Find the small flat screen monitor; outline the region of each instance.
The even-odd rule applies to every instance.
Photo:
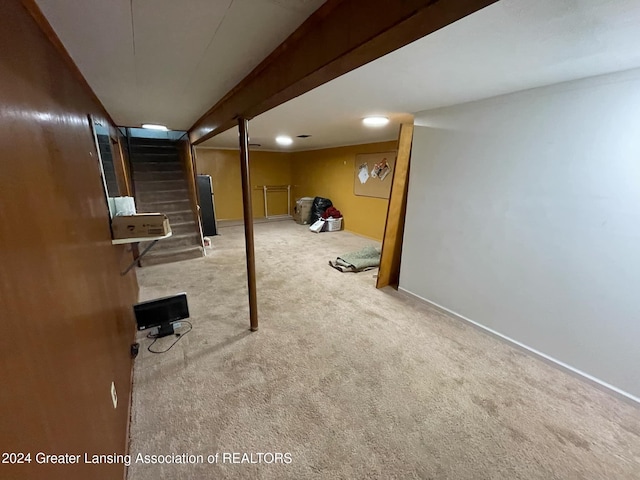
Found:
[[[158,337],[170,335],[174,333],[174,331],[172,323],[182,319],[189,318],[189,314],[186,293],[179,294],[139,303],[133,306],[138,330],[143,330],[158,327]]]

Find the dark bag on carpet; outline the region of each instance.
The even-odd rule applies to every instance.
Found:
[[[332,206],[331,200],[326,198],[320,197],[315,197],[312,204],[310,224],[312,224],[322,217],[322,215],[328,208]]]

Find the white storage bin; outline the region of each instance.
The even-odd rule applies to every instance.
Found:
[[[342,218],[335,218],[329,217],[326,221],[326,231],[328,232],[337,231],[341,230],[342,224]]]

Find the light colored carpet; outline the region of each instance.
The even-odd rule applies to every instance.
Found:
[[[260,479],[540,479],[640,479],[640,410],[461,322],[391,290],[375,290],[372,272],[341,273],[328,266],[328,260],[374,243],[347,232],[314,234],[290,221],[255,225],[260,319],[260,332],[249,333],[242,226],[222,228],[206,258],[142,269],[138,272],[143,300],[184,291],[188,293],[194,330],[165,355],[150,355],[146,350],[149,340],[141,339],[141,353],[135,363],[130,453],[157,454],[186,453],[190,454],[290,452],[291,464],[261,464],[131,465],[128,480],[235,478]]]

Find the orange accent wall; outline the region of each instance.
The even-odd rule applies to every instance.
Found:
[[[239,150],[223,150],[203,148],[196,148],[196,162],[198,174],[209,174],[212,178],[216,212],[217,220],[235,220],[243,218]],[[252,190],[252,205],[254,218],[264,218],[264,202],[263,191],[254,187],[264,185],[287,185],[292,184],[291,166],[291,153],[250,151],[250,171]],[[287,192],[274,192],[268,194],[269,215],[287,214]]]
[[[107,206],[99,171],[96,149],[87,116],[92,113],[106,123],[104,112],[19,0],[3,0],[0,21],[0,217],[0,341],[1,370],[0,375],[0,442],[3,452],[31,452],[61,453],[124,453],[126,449],[132,362],[129,351],[136,330],[131,305],[137,301],[137,284],[134,271],[123,277],[120,272],[132,258],[124,246],[112,246]],[[39,465],[34,462],[20,465],[0,464],[1,479],[123,479],[123,465]],[[117,389],[118,407],[113,408],[109,389],[113,380]]]
[[[384,142],[300,152],[270,152],[250,151],[251,182],[253,186],[268,184],[293,184],[291,196],[292,204],[296,198],[321,196],[329,198],[344,215],[344,229],[380,241],[383,235],[388,203],[388,199],[358,196],[353,193],[355,161],[356,154],[391,151],[397,148],[397,141]],[[197,148],[197,171],[212,176],[216,207],[217,220],[241,219],[243,215],[240,173],[239,154],[238,150],[225,150]],[[286,193],[278,194],[269,194],[269,214],[287,213]],[[253,218],[264,217],[263,191],[252,189]]]
[[[335,207],[339,209],[343,215],[343,228],[358,234],[381,241],[383,236],[388,203],[388,199],[359,196],[354,195],[354,180],[355,158],[357,154],[383,152],[397,149],[397,141],[384,142],[293,153],[292,170],[295,198],[306,196],[323,196],[331,199]]]

